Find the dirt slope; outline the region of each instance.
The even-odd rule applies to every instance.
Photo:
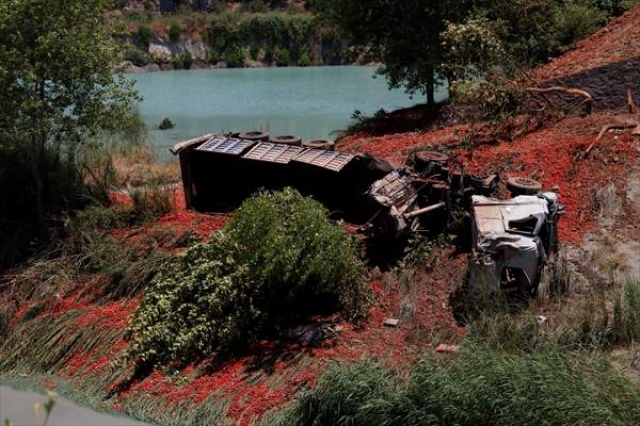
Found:
[[[590,91],[596,100],[596,108],[605,109],[617,108],[623,104],[625,93],[628,88],[632,90],[636,98],[640,98],[640,3],[621,16],[612,21],[609,25],[588,38],[578,43],[575,49],[555,59],[535,72],[536,78],[548,83],[577,87]]]

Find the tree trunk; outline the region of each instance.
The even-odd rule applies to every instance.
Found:
[[[36,214],[38,223],[37,226],[42,237],[46,236],[46,219],[44,205],[44,176],[45,148],[46,138],[41,128],[41,123],[37,118],[35,110],[31,115],[32,125],[32,133],[30,143],[30,166],[35,190],[34,198]],[[36,92],[40,98],[40,100],[44,100],[45,96],[45,90],[44,79],[36,84]]]
[[[44,159],[43,157],[44,145],[38,136],[33,136],[31,142],[31,153],[30,164],[31,172],[34,183],[34,200],[39,232],[44,236],[46,228],[46,217],[44,211],[44,194],[43,165]]]
[[[435,106],[435,72],[433,68],[429,67],[426,71],[427,75],[426,76],[426,84],[427,106]]]

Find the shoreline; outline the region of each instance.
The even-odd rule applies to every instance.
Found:
[[[164,68],[155,63],[140,67],[132,64],[122,64],[116,67],[112,70],[112,74],[142,74],[172,71],[216,70],[233,69],[237,70],[246,69],[271,69],[280,68],[284,69],[293,68],[299,69],[306,68],[324,68],[347,67],[374,67],[378,68],[383,64],[377,63],[357,64],[359,63],[349,64],[321,65],[301,66],[292,65],[286,66],[268,65],[264,63],[256,62],[253,64],[242,67],[229,67],[220,64],[204,66],[195,65],[188,69],[178,69],[171,67]]]

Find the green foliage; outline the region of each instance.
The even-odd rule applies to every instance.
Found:
[[[275,53],[274,58],[276,65],[280,67],[289,66],[290,62],[290,57],[291,55],[288,49],[284,48],[279,48],[281,49],[277,49]]]
[[[1,254],[7,241],[22,241],[24,245],[46,235],[47,216],[83,202],[87,194],[81,161],[91,141],[96,141],[99,136],[119,130],[134,114],[132,101],[136,98],[131,82],[111,74],[111,69],[119,58],[119,46],[114,41],[104,13],[103,0],[73,0],[62,2],[52,2],[45,0],[10,0],[0,3],[0,30],[4,36],[0,40],[0,83],[3,93],[0,97],[0,160],[3,164],[0,183],[4,187],[3,198],[11,201],[0,214]],[[8,251],[21,250],[13,245]]]
[[[214,50],[212,50],[209,54],[208,61],[212,64],[217,64],[220,60],[220,56],[218,52]]]
[[[428,103],[433,104],[438,75],[442,73],[443,60],[440,36],[448,22],[455,23],[463,22],[475,2],[465,1],[426,2],[419,0],[409,0],[394,2],[378,0],[368,2],[367,7],[363,9],[361,0],[322,0],[317,2],[321,15],[348,36],[358,51],[373,60],[380,60],[384,63],[379,72],[386,76],[390,87],[404,87],[408,93],[426,94]]]
[[[190,51],[185,51],[181,53],[173,56],[172,63],[174,69],[190,69],[193,64],[193,57]]]
[[[260,52],[260,47],[257,43],[253,42],[250,47],[249,51],[251,59],[256,60],[257,60]]]
[[[242,3],[242,9],[244,12],[255,13],[267,13],[270,9],[268,1],[264,0],[244,0]]]
[[[232,68],[240,68],[244,66],[245,62],[245,56],[244,52],[242,48],[238,46],[232,50],[226,53],[225,58],[227,65],[227,67]]]
[[[264,59],[268,62],[279,59],[281,66],[290,65],[291,57],[295,57],[298,51],[303,51],[310,46],[318,43],[317,39],[320,31],[319,21],[309,14],[297,14],[291,15],[272,12],[247,15],[237,14],[226,14],[213,19],[208,32],[208,38],[210,45],[230,62],[235,67],[244,66],[244,60],[238,61],[239,57],[238,52],[248,47],[251,59],[257,59],[262,48],[268,53]],[[279,53],[281,54],[279,58],[274,57]],[[229,61],[229,57],[235,60]]]
[[[424,356],[415,366],[406,384],[377,364],[362,363],[331,368],[321,377],[316,388],[304,394],[280,424],[295,425],[444,425],[474,426],[479,425],[516,425],[523,426],[580,424],[584,426],[637,424],[640,419],[640,393],[637,387],[619,375],[602,356],[591,359],[585,354],[567,355],[555,350],[546,350],[530,354],[513,354],[494,351],[490,347],[469,344],[453,357]]]
[[[520,107],[525,94],[521,86],[513,83],[508,77],[497,70],[487,73],[481,78],[476,80],[468,78],[456,80],[450,85],[450,96],[457,102],[465,104],[471,104],[477,106],[477,114],[479,119],[485,119],[498,121],[506,117],[514,115]]]
[[[129,46],[127,50],[125,51],[123,59],[130,62],[135,66],[142,67],[147,65],[153,62],[153,59],[150,54],[137,48],[133,46]]]
[[[315,0],[314,5],[322,18],[336,27],[349,38],[358,53],[371,60],[377,60],[383,63],[378,73],[385,75],[390,87],[403,87],[410,93],[427,94],[427,103],[432,104],[436,85],[445,77],[449,83],[470,71],[480,75],[491,66],[498,66],[507,71],[536,65],[571,48],[575,42],[592,33],[607,22],[609,18],[630,5],[631,1],[553,0],[541,0],[533,2],[528,0],[436,1],[407,0],[395,2],[377,0],[368,2],[365,9],[359,0]]]
[[[640,282],[630,279],[625,283],[622,293],[614,300],[614,313],[612,329],[612,337],[614,342],[620,344],[625,344],[640,340]]]
[[[607,1],[579,0],[572,1],[544,0],[533,2],[522,0],[511,1],[507,0],[490,0],[480,9],[479,14],[495,23],[495,28],[511,57],[512,62],[524,67],[537,65],[572,48],[577,41],[591,34],[607,23],[610,18],[619,14],[631,6],[631,2],[615,0],[611,2]]]
[[[138,40],[141,45],[145,47],[148,47],[150,43],[152,35],[151,29],[147,26],[142,24],[139,28],[137,35]]]
[[[417,233],[409,239],[407,246],[404,251],[403,261],[402,262],[404,266],[408,265],[417,266],[431,260],[428,258],[433,258],[434,251],[447,245],[446,236],[444,233],[437,235],[426,235],[421,233]]]
[[[303,197],[293,190],[287,189],[282,192],[261,194],[245,201],[228,225],[208,243],[198,244],[161,269],[160,274],[147,291],[140,307],[134,315],[131,330],[135,336],[128,355],[141,363],[155,364],[171,360],[187,360],[211,355],[277,332],[314,314],[339,310],[348,318],[355,318],[362,314],[366,304],[366,286],[362,283],[360,267],[355,257],[354,243],[344,229],[328,222],[326,210],[316,201]]]
[[[485,18],[469,19],[461,24],[449,23],[441,35],[445,63],[443,69],[451,82],[463,78],[481,78],[489,69],[497,64],[503,63],[506,55],[502,41],[496,33],[495,25]]]
[[[176,21],[172,21],[170,25],[169,36],[170,36],[170,40],[175,42],[179,40],[181,33],[181,27],[180,23]]]
[[[377,363],[363,361],[352,365],[341,364],[330,366],[320,378],[315,388],[311,391],[302,395],[288,417],[281,424],[308,425],[362,425],[385,424],[384,422],[376,423],[368,423],[383,411],[384,407],[391,408],[394,403],[399,404],[402,391],[401,381],[386,369]]]
[[[297,61],[297,65],[301,67],[307,67],[313,65],[312,61],[308,52],[304,51],[305,52],[302,52]]]

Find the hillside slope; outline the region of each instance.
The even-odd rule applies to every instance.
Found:
[[[575,49],[553,60],[535,72],[535,76],[543,82],[581,88],[590,92],[596,100],[596,107],[602,109],[618,108],[624,104],[627,89],[631,89],[636,99],[640,99],[640,3],[619,17],[613,20],[609,25],[578,44]]]

